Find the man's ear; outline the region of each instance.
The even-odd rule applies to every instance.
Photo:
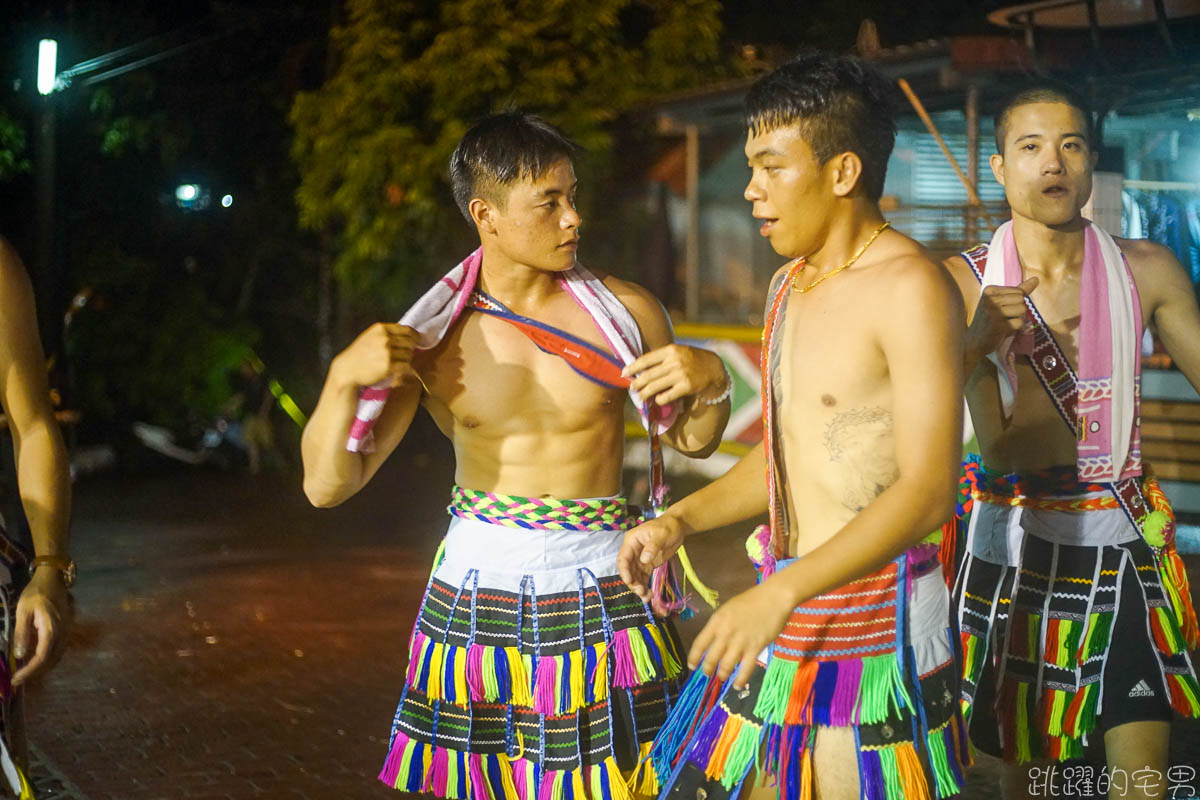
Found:
[[[1003,168],[1004,158],[1000,153],[995,153],[990,156],[989,163],[993,174],[996,180],[1001,186],[1005,185],[1003,174]]]
[[[468,209],[471,218],[482,233],[492,234],[496,233],[495,215],[496,211],[490,202],[480,197],[475,197],[469,202]]]
[[[833,171],[833,190],[836,195],[842,197],[850,195],[856,187],[862,182],[863,164],[861,159],[855,152],[847,151],[833,157],[830,161]]]

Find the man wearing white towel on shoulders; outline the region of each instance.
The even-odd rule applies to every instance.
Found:
[[[456,464],[450,526],[411,638],[408,671],[381,780],[397,789],[446,797],[535,797],[542,790],[593,800],[627,797],[623,775],[635,767],[674,700],[682,661],[674,628],[654,612],[679,608],[681,589],[666,587],[653,611],[626,588],[617,574],[616,558],[625,529],[635,523],[621,494],[624,397],[632,397],[651,436],[688,455],[705,457],[716,448],[729,414],[729,378],[717,355],[673,344],[670,324],[660,304],[645,289],[609,276],[597,277],[575,260],[582,219],[575,208],[574,144],[554,127],[527,112],[507,111],[482,120],[463,137],[451,159],[451,181],[458,207],[477,230],[482,245],[421,298],[399,324],[375,324],[335,358],[303,440],[304,490],[315,506],[337,506],[362,488],[404,436],[420,403],[454,444]],[[663,504],[660,458],[651,477],[653,506]]]
[[[1096,152],[1089,112],[1067,88],[1041,84],[1016,92],[998,112],[992,169],[1012,209],[1012,221],[999,227],[992,241],[945,262],[961,289],[968,316],[966,393],[982,456],[967,460],[965,514],[958,523],[960,562],[955,591],[963,646],[964,692],[973,744],[1008,761],[1007,796],[1044,796],[1064,791],[1062,762],[1085,757],[1085,747],[1103,742],[1113,797],[1160,797],[1167,785],[1168,740],[1172,716],[1200,717],[1200,694],[1188,651],[1200,642],[1186,574],[1174,546],[1174,523],[1166,498],[1140,460],[1140,346],[1144,323],[1154,330],[1192,385],[1200,387],[1200,317],[1192,284],[1169,249],[1148,241],[1117,239],[1080,215],[1091,193]]]

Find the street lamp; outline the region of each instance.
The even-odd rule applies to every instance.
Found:
[[[36,205],[35,213],[37,234],[35,289],[42,340],[49,351],[56,352],[59,344],[56,327],[56,314],[52,312],[57,308],[58,274],[55,252],[56,113],[54,93],[60,86],[57,71],[57,41],[49,38],[39,41],[36,83],[38,91],[43,97],[38,128],[38,144],[35,187]]]
[[[44,96],[48,96],[55,90],[57,73],[56,67],[57,55],[57,42],[53,39],[42,39],[39,43],[39,49],[37,73],[37,90]]]

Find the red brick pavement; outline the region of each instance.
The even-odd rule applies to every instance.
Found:
[[[362,495],[340,509],[319,512],[306,506],[296,476],[249,479],[242,476],[172,469],[152,478],[97,478],[78,485],[73,546],[82,574],[75,593],[78,611],[69,654],[31,698],[31,739],[48,760],[79,792],[60,788],[44,796],[123,800],[195,798],[396,798],[376,780],[402,678],[405,642],[444,520],[444,500],[451,478],[445,449],[431,456],[414,451],[391,461]],[[726,594],[752,580],[751,568],[740,557],[740,530],[697,538],[689,547],[700,571]],[[1177,728],[1175,763],[1200,761],[1196,725]],[[974,772],[969,797],[995,797],[995,766]],[[698,628],[699,619],[684,626],[685,639]]]

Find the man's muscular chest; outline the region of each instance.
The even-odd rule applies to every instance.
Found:
[[[453,429],[497,434],[571,431],[593,424],[600,415],[620,413],[623,393],[600,385],[579,375],[560,358],[542,351],[508,322],[477,312],[468,312],[441,345],[415,361],[426,391],[426,405],[444,432]],[[583,338],[578,330],[570,330],[571,334]]]

